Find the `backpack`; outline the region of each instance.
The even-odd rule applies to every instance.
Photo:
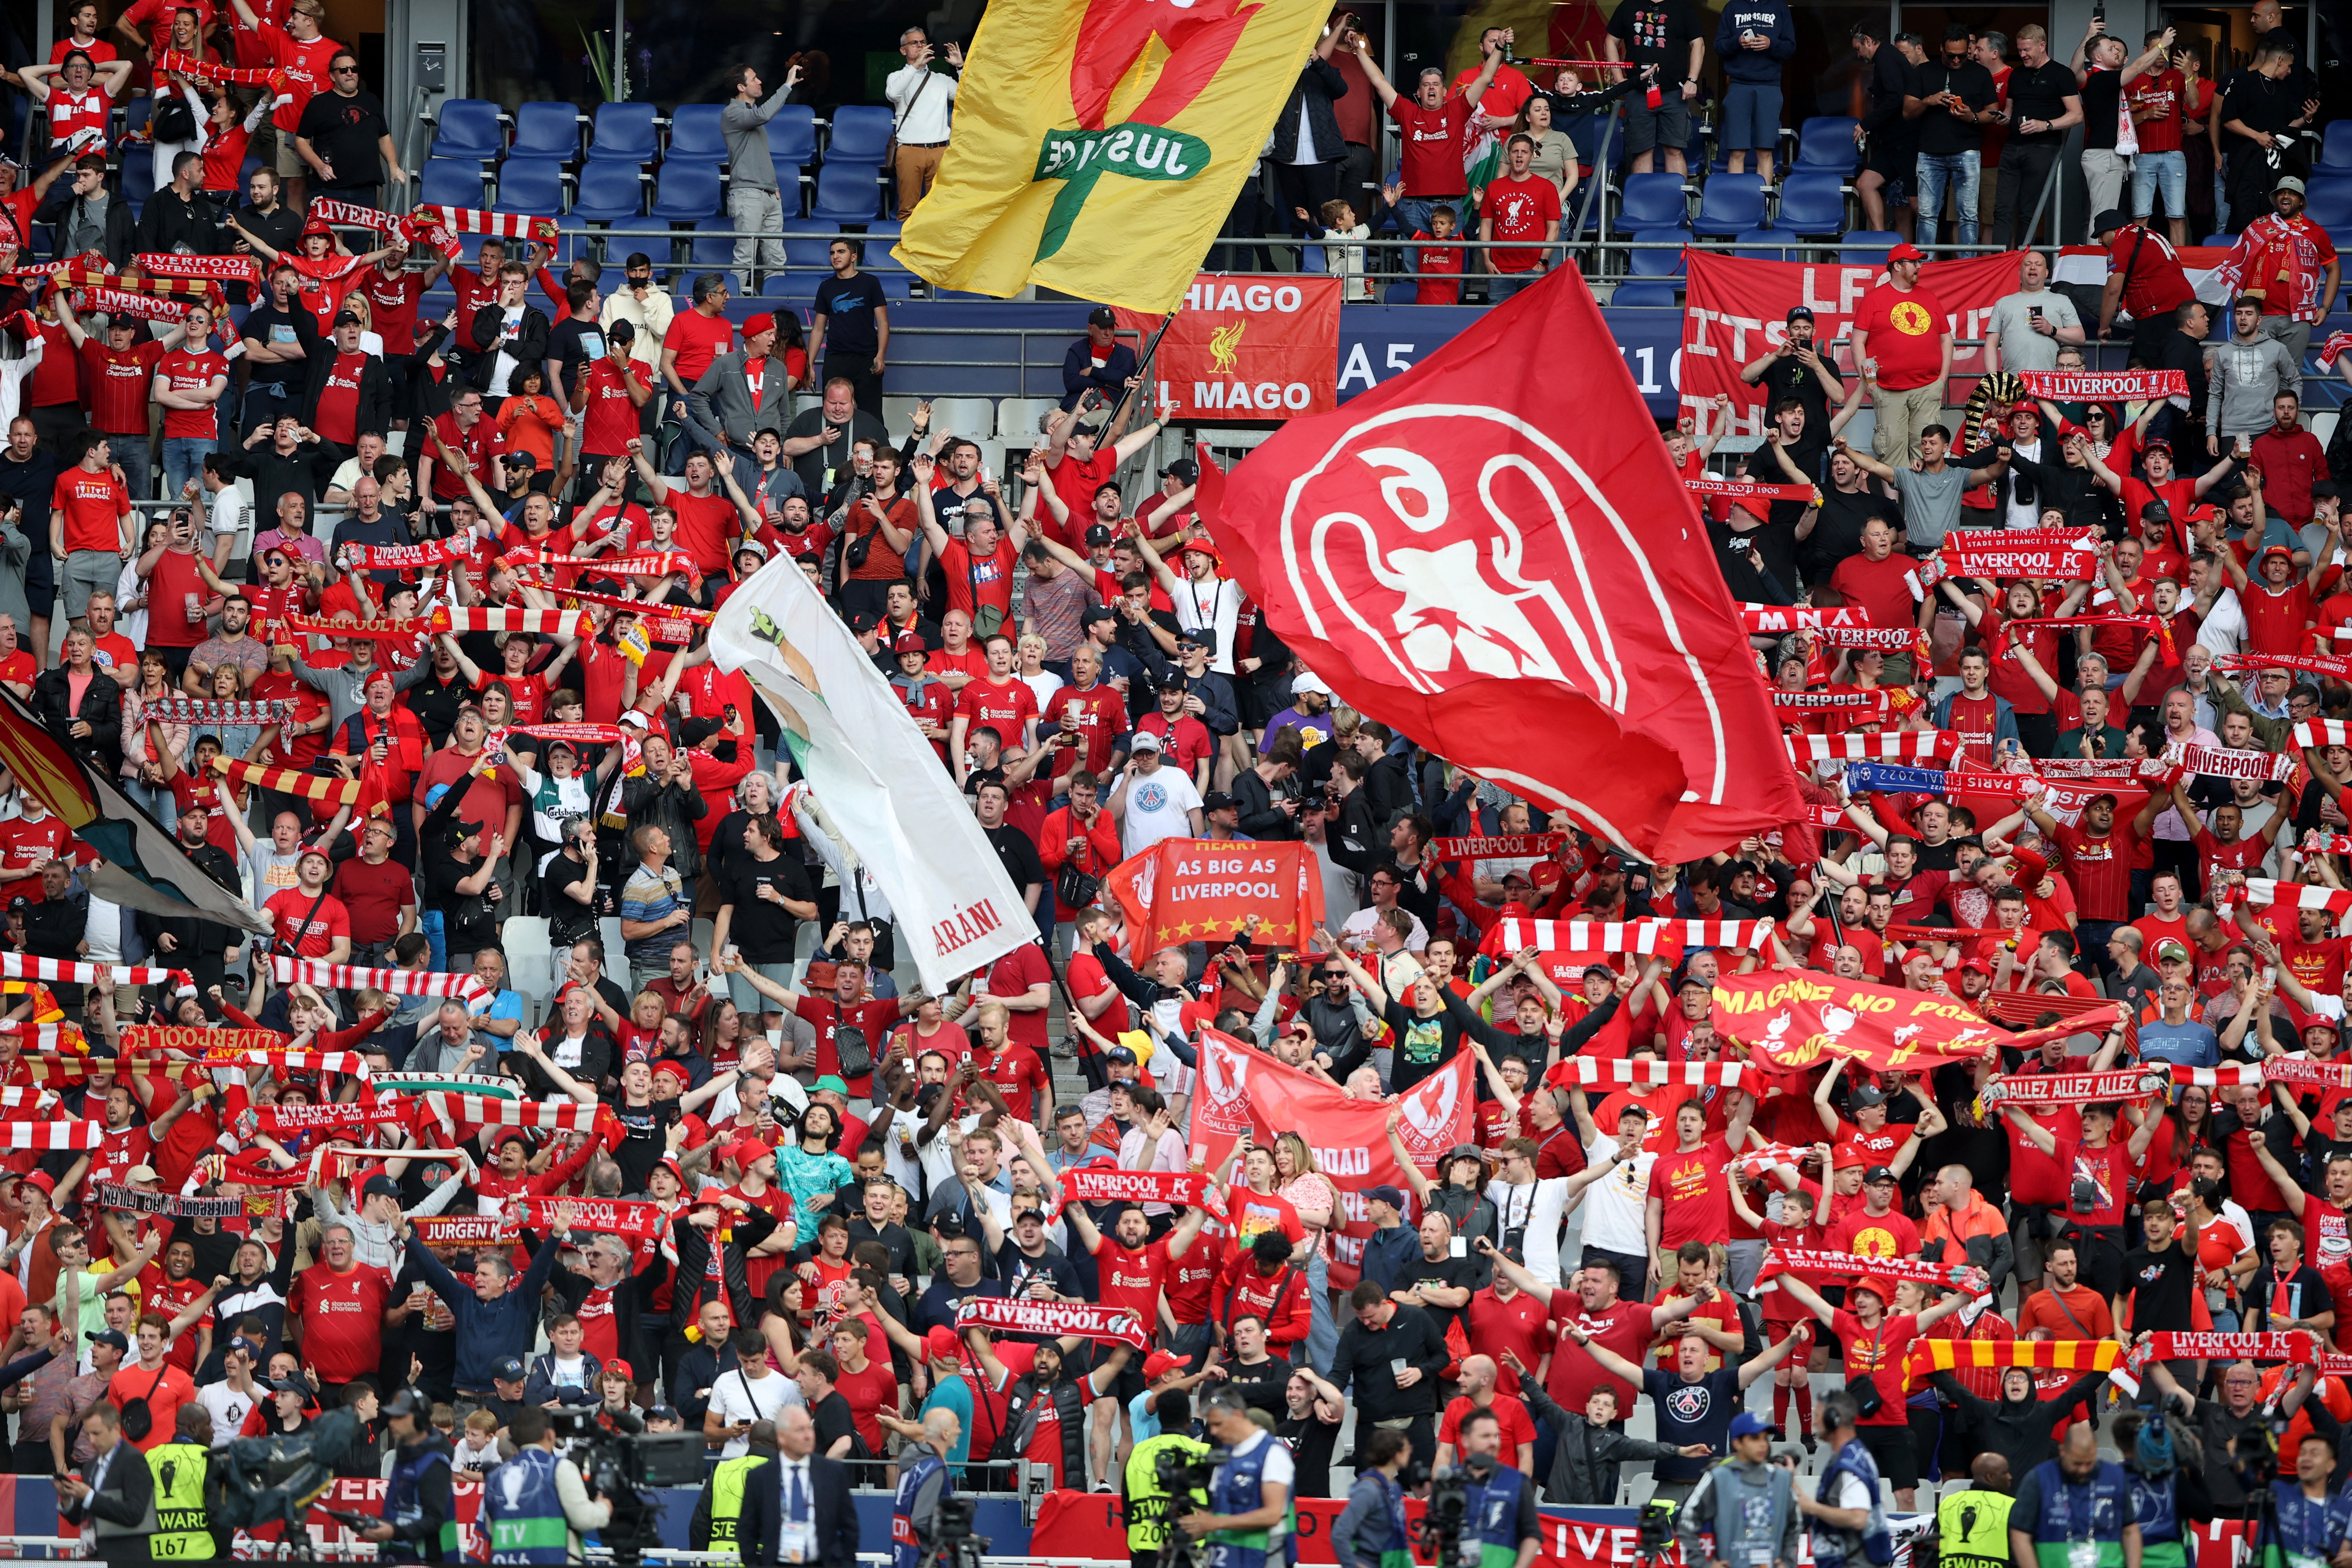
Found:
[[[151,120],[150,129],[153,141],[158,143],[182,143],[194,141],[199,133],[194,115],[183,96],[159,94]]]

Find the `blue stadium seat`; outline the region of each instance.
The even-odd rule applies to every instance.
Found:
[[[1681,174],[1666,172],[1627,174],[1615,225],[1621,231],[1671,227],[1681,228],[1688,226],[1687,201]]]
[[[880,188],[873,168],[852,162],[845,163],[829,159],[818,171],[810,216],[839,223],[862,224],[873,221],[880,208]]]
[[[732,229],[732,219],[722,216],[713,217],[707,216],[698,221],[689,251],[689,266],[696,270],[731,268],[735,239],[726,233],[713,234],[705,231]]]
[[[1841,264],[1851,265],[1885,265],[1887,250],[1902,240],[1903,236],[1892,231],[1853,230],[1846,234],[1840,253]]]
[[[1782,183],[1774,226],[1780,231],[1809,235],[1833,235],[1843,233],[1847,224],[1842,174],[1828,170],[1800,168],[1791,170]]]
[[[154,150],[152,142],[136,142],[124,145],[121,151],[121,194],[135,219],[140,216],[147,200],[153,193],[152,176]]]
[[[1630,252],[1632,274],[1637,278],[1680,277],[1685,269],[1685,258],[1681,248],[1690,237],[1686,232],[1677,227],[1641,228],[1633,237],[1651,247],[1634,249]],[[1678,248],[1658,248],[1664,246],[1672,246]]]
[[[650,212],[655,216],[676,222],[698,221],[719,212],[720,204],[720,179],[716,165],[684,163],[673,160],[660,168],[655,198]]]
[[[1323,247],[1319,245],[1309,245],[1302,248],[1300,272],[1311,275],[1328,275],[1328,267]]]
[[[1852,116],[1815,116],[1805,121],[1800,128],[1796,161],[1797,167],[1834,169],[1843,173],[1852,171],[1859,165],[1860,151],[1853,138],[1857,121]]]
[[[2306,216],[2321,226],[2331,230],[2352,225],[2352,170],[2333,174],[2325,174],[2315,170],[2307,183]]]
[[[1621,283],[1614,291],[1611,302],[1611,307],[1678,309],[1680,302],[1675,286],[1671,283]]]
[[[1742,258],[1776,261],[1793,259],[1788,237],[1770,229],[1757,228],[1741,232],[1735,238],[1733,254]]]
[[[2320,154],[2314,167],[2314,174],[2342,171],[2352,174],[2352,120],[2340,120],[2328,122],[2324,130]]]
[[[1727,173],[1709,177],[1702,190],[1700,209],[1692,225],[1695,234],[1717,237],[1734,236],[1763,226],[1766,191],[1761,176],[1754,174],[1733,174]]]
[[[551,159],[509,157],[499,170],[498,196],[494,210],[507,215],[551,216],[561,213],[562,164]]]
[[[835,226],[812,219],[798,219],[787,217],[782,225],[784,252],[788,267],[803,269],[803,276],[809,279],[811,289],[821,276],[821,269],[828,268],[830,241],[836,232]]]
[[[608,268],[619,266],[631,252],[643,251],[653,262],[657,270],[667,270],[672,264],[675,245],[667,225],[662,220],[634,216],[614,221],[604,237],[604,260]]]
[[[2208,235],[2202,242],[2206,247],[2217,247],[2226,249],[2234,246],[2239,237],[2225,233]]]
[[[717,104],[679,104],[673,111],[669,141],[665,158],[722,164],[728,161],[728,148],[721,127],[723,107]]]
[[[442,105],[429,155],[435,158],[467,159],[480,162],[495,161],[505,153],[505,139],[498,105],[486,100],[448,99]]]
[[[121,107],[124,133],[135,134],[147,130],[152,107],[152,96],[142,96],[131,99]]]
[[[813,107],[805,104],[786,104],[768,122],[767,131],[772,160],[780,174],[786,168],[804,168],[816,161],[816,142]]]
[[[796,274],[772,271],[763,281],[760,295],[764,298],[786,299],[803,301],[813,300],[815,288],[822,279],[814,275],[805,273]]]
[[[643,164],[655,162],[659,155],[656,135],[654,105],[643,102],[605,102],[596,106],[587,156],[592,161],[615,161]]]
[[[892,132],[894,115],[887,107],[869,105],[842,105],[834,111],[825,153],[826,162],[861,163],[877,168],[882,163]]]
[[[644,205],[641,172],[634,166],[617,162],[591,163],[583,164],[571,216],[577,221],[594,223],[614,223],[641,216]]]
[[[419,202],[425,205],[469,208],[478,207],[483,201],[484,184],[480,168],[477,164],[441,158],[429,158],[422,167]]]
[[[913,274],[903,271],[876,273],[877,280],[887,300],[902,300],[912,298]],[[1323,268],[1318,267],[1307,269],[1313,272],[1320,272]]]
[[[894,219],[878,219],[866,226],[865,235],[870,251],[878,247],[885,247],[895,245],[902,234],[903,222]]]
[[[579,112],[572,103],[531,101],[520,104],[515,112],[515,135],[508,155],[569,162],[579,158]]]

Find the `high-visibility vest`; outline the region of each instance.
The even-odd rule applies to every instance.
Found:
[[[151,1553],[156,1560],[190,1561],[210,1560],[215,1556],[215,1540],[209,1529],[204,1493],[211,1452],[206,1447],[180,1440],[161,1444],[144,1455],[153,1478],[153,1495],[157,1529],[151,1540]]]
[[[726,1551],[738,1544],[740,1522],[749,1472],[755,1467],[770,1462],[772,1455],[750,1454],[719,1462],[710,1478],[709,1541],[704,1551]]]

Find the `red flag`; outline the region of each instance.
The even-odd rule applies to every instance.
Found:
[[[1754,658],[1698,518],[1582,279],[1565,268],[1526,289],[1407,374],[1359,396],[1333,414],[1288,421],[1227,479],[1202,451],[1201,508],[1237,578],[1279,637],[1349,704],[1460,764],[1653,859],[1693,859],[1803,815]]]

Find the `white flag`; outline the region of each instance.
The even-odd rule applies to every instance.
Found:
[[[880,886],[898,917],[897,938],[914,957],[926,987],[936,993],[1039,935],[1031,913],[935,752],[843,622],[805,581],[795,561],[780,557],[736,589],[720,608],[709,634],[714,662],[721,671],[741,671],[779,719],[786,746],[825,814]]]

